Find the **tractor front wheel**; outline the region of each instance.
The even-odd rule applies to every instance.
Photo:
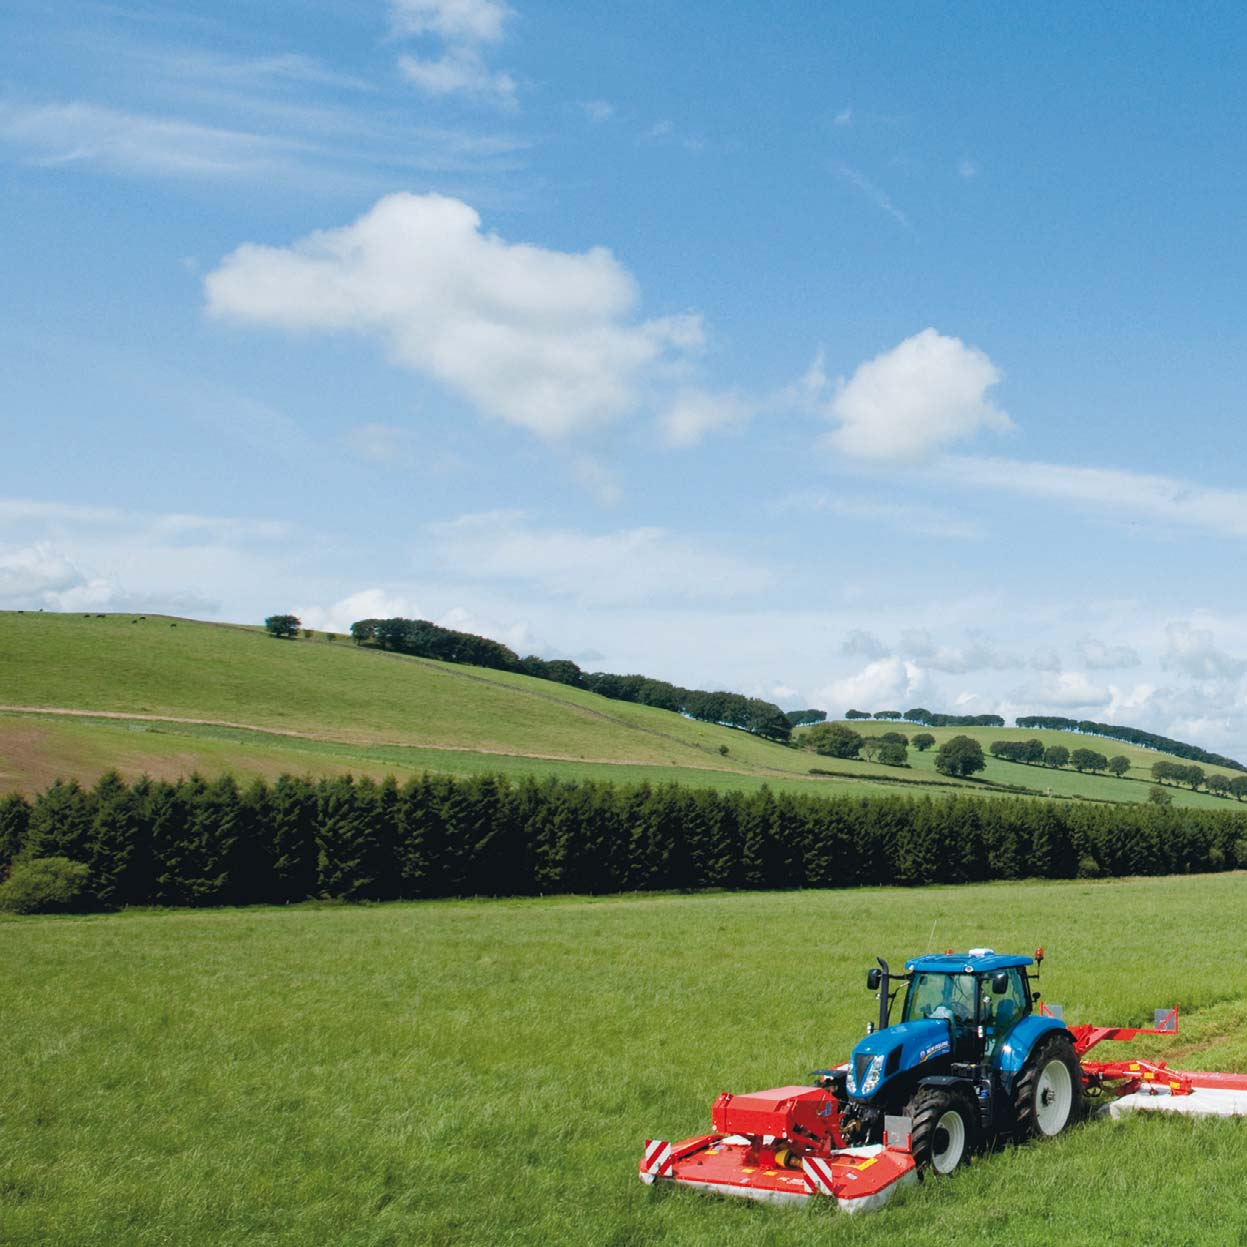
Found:
[[[967,1097],[943,1087],[927,1087],[919,1089],[907,1107],[907,1114],[911,1120],[911,1152],[919,1169],[929,1169],[938,1175],[949,1175],[967,1161],[978,1142],[977,1112]]]
[[[1069,1040],[1058,1034],[1040,1042],[1018,1075],[1014,1093],[1014,1110],[1019,1139],[1056,1136],[1080,1117],[1083,1105],[1083,1087],[1081,1066]]]

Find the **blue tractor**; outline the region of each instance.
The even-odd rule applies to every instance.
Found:
[[[911,1151],[919,1167],[941,1174],[951,1173],[990,1139],[1006,1135],[1019,1139],[1057,1135],[1081,1116],[1084,1081],[1072,1034],[1058,1017],[1037,1013],[1034,986],[1042,956],[1002,955],[986,948],[910,958],[903,974],[892,973],[884,960],[867,974],[867,987],[879,994],[879,1021],[855,1047],[847,1067],[817,1072],[822,1085],[834,1091],[841,1108],[841,1124],[846,1143],[880,1143],[888,1116],[909,1118]],[[905,991],[900,1022],[890,1025],[891,1004],[903,985]]]

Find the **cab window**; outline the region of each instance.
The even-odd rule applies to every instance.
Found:
[[[960,1024],[972,1023],[974,1018],[975,976],[971,974],[951,974],[918,972],[909,985],[903,1017],[906,1022],[932,1017],[948,1019]]]

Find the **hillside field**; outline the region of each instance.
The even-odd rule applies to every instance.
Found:
[[[59,776],[90,782],[112,766],[130,780],[144,774],[167,779],[198,771],[273,778],[284,771],[309,775],[448,773],[554,774],[564,778],[670,781],[724,788],[870,793],[1026,790],[1031,795],[1118,801],[1146,801],[1152,763],[1167,755],[1077,734],[1006,729],[930,729],[937,742],[964,731],[983,742],[1030,737],[1129,757],[1133,769],[1122,779],[989,760],[987,770],[971,782],[953,782],[934,771],[934,751],[910,750],[909,768],[827,758],[657,709],[611,700],[549,681],[362,649],[343,639],[275,640],[259,629],[159,617],[0,612],[0,791],[38,792]],[[1175,805],[1231,809],[1240,803],[1172,787]],[[871,734],[893,729],[915,734],[912,724],[853,724]],[[32,709],[84,712],[76,715],[32,713]]]
[[[944,946],[1048,951],[1040,987],[1074,1021],[1141,1023],[1161,1004],[1181,1006],[1180,1036],[1116,1049],[1160,1052],[1178,1067],[1247,1070],[1247,972],[1241,957],[1247,875],[1099,882],[997,884],[951,888],[431,903],[196,912],[129,912],[103,917],[0,919],[0,970],[6,983],[0,1069],[0,1241],[7,1245],[280,1244],[763,1244],[994,1243],[1219,1244],[1240,1241],[1247,1198],[1247,1121],[1092,1120],[1061,1139],[984,1156],[961,1175],[904,1190],[884,1212],[851,1220],[824,1205],[792,1211],[642,1187],[635,1169],[646,1136],[679,1137],[705,1129],[714,1095],[806,1081],[807,1071],[845,1057],[875,1008],[863,978],[876,953],[892,959]]]

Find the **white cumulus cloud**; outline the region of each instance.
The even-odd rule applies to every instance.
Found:
[[[816,700],[819,705],[826,706],[831,717],[839,717],[849,708],[866,709],[904,709],[919,703],[930,687],[927,673],[915,663],[893,656],[872,661],[856,673],[833,682],[821,691]]]
[[[277,329],[350,332],[381,338],[397,363],[438,380],[488,414],[544,436],[557,437],[607,422],[636,407],[641,391],[669,352],[685,352],[702,344],[701,320],[688,315],[639,322],[632,316],[639,297],[635,280],[605,247],[574,254],[506,240],[482,230],[480,218],[470,206],[452,197],[401,193],[385,197],[351,225],[312,233],[286,248],[244,243],[204,280],[208,309],[213,315]]]
[[[1212,630],[1194,627],[1186,621],[1168,624],[1166,628],[1167,649],[1160,662],[1163,667],[1197,679],[1211,680],[1238,680],[1247,670],[1247,661],[1233,656],[1218,648]]]
[[[838,426],[827,440],[838,452],[857,458],[881,461],[911,461],[923,459],[947,444],[968,438],[983,429],[1001,431],[1013,427],[1009,417],[988,400],[985,393],[1000,381],[1000,371],[982,351],[928,327],[859,367],[847,381],[841,381],[827,411]]]
[[[1112,645],[1090,636],[1084,636],[1078,641],[1077,648],[1084,665],[1089,669],[1103,669],[1126,668],[1139,666],[1141,661],[1139,654],[1132,647],[1125,645]]]
[[[491,69],[482,54],[481,47],[502,41],[512,9],[496,0],[391,0],[392,24],[399,37],[428,38],[440,45],[438,54],[430,57],[405,54],[399,57],[399,71],[416,86],[431,96],[463,95],[513,105],[518,85],[510,73]]]
[[[370,588],[353,593],[327,606],[306,605],[297,607],[294,612],[305,627],[323,631],[346,633],[352,623],[362,619],[403,617],[420,619],[423,615],[419,603],[408,597],[394,594],[380,588]]]

